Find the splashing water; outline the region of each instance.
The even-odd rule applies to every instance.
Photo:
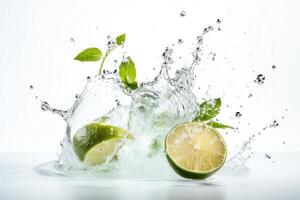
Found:
[[[76,99],[72,107],[66,111],[51,108],[47,102],[43,101],[41,107],[43,111],[50,111],[61,116],[66,122],[66,133],[65,138],[61,141],[62,151],[57,161],[45,164],[39,167],[38,171],[42,173],[76,176],[81,175],[88,175],[105,177],[106,176],[112,177],[171,178],[177,177],[165,159],[163,148],[163,142],[166,135],[172,127],[183,122],[191,121],[198,112],[198,100],[192,91],[194,80],[194,68],[200,64],[203,47],[203,39],[206,34],[213,30],[212,26],[205,28],[202,34],[197,37],[194,50],[192,52],[192,61],[188,66],[176,71],[174,76],[169,75],[171,67],[174,63],[172,55],[174,49],[167,47],[162,55],[162,64],[159,74],[150,82],[142,83],[137,90],[129,91],[124,89],[115,72],[113,73],[104,73],[102,76],[88,77],[85,88],[82,93],[76,95]],[[92,167],[86,165],[79,161],[73,150],[72,143],[72,139],[76,131],[83,126],[96,120],[105,120],[105,123],[123,128],[135,136],[134,142],[128,141],[124,141],[125,145],[117,152],[118,156],[118,161],[109,162],[110,160],[100,166]],[[233,169],[245,167],[245,163],[249,157],[245,153],[255,136],[251,136],[242,146],[238,153],[227,162],[227,168]],[[259,77],[259,84],[263,83],[264,77]],[[154,143],[159,148],[153,149],[152,147]],[[179,39],[177,44],[182,44],[183,40]],[[241,113],[238,113],[237,117],[241,117]],[[221,24],[221,19],[216,22]]]

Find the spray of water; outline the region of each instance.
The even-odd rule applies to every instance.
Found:
[[[203,33],[196,38],[195,46],[192,55],[191,63],[177,71],[174,76],[170,76],[170,70],[173,64],[173,49],[168,46],[162,54],[162,62],[160,70],[158,74],[153,81],[140,84],[138,89],[131,91],[124,89],[115,72],[106,72],[102,75],[89,78],[83,91],[80,95],[76,95],[76,99],[72,107],[66,111],[51,108],[47,102],[42,102],[42,110],[46,111],[50,111],[61,116],[66,122],[66,133],[64,139],[61,141],[62,151],[57,161],[46,164],[39,168],[40,172],[45,173],[65,175],[85,175],[92,174],[93,177],[97,176],[114,178],[112,177],[172,178],[176,176],[167,163],[163,150],[163,140],[172,127],[180,123],[190,121],[194,118],[198,111],[198,101],[192,90],[194,82],[194,68],[200,65],[203,48],[203,39],[208,32],[213,31],[213,27],[210,26],[204,29]],[[87,124],[96,120],[105,120],[105,123],[122,127],[135,136],[135,142],[124,140],[125,145],[117,153],[118,161],[112,160],[112,157],[108,158],[106,163],[96,167],[89,167],[80,162],[74,152],[72,146],[72,138],[78,129]],[[246,152],[255,136],[254,135],[244,142],[241,148],[236,155],[229,159],[226,165],[226,169],[240,169],[245,167],[245,163],[249,157]],[[265,78],[261,76],[257,76],[257,83],[262,84]],[[183,40],[179,39],[177,44],[182,44]],[[241,112],[237,115],[241,116]]]

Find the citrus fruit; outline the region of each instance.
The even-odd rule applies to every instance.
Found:
[[[199,122],[189,122],[187,123],[179,124],[173,128],[167,136],[165,140],[165,149],[167,158],[170,164],[176,173],[186,178],[195,179],[204,179],[214,174],[217,170],[221,168],[224,163],[226,159],[227,153],[225,142],[223,138],[217,130],[203,123]]]
[[[126,135],[126,130],[118,127],[97,122],[95,122],[86,125],[79,129],[75,134],[73,138],[73,147],[74,151],[80,160],[85,163],[89,165],[96,165],[101,164],[105,162],[109,159],[112,159],[117,150],[123,146],[123,140]],[[127,136],[127,138],[132,138],[132,136]]]

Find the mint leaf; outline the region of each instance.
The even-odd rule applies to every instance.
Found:
[[[136,70],[135,65],[131,58],[129,56],[127,60],[122,62],[121,63],[119,67],[119,76],[122,82],[128,87],[132,89],[136,89],[137,87],[137,83],[135,79],[136,79]]]
[[[116,44],[119,45],[123,44],[125,42],[126,34],[121,34],[123,35],[119,35],[116,39]]]
[[[97,48],[88,48],[84,50],[75,57],[74,60],[77,60],[82,62],[91,61],[96,61],[100,60],[100,59],[102,55],[102,51]]]
[[[225,129],[226,128],[235,129],[233,127],[228,125],[217,122],[212,121],[208,123],[206,123],[210,126],[216,128],[220,128]]]
[[[200,104],[200,110],[196,117],[195,117],[193,121],[206,121],[213,118],[219,114],[221,106],[221,99],[219,98],[215,99],[214,99],[207,101],[206,101]]]

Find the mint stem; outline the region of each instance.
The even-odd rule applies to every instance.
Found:
[[[106,52],[105,56],[104,56],[100,65],[100,68],[98,72],[98,75],[101,75],[104,64],[104,63],[106,59],[109,54],[110,53]]]

